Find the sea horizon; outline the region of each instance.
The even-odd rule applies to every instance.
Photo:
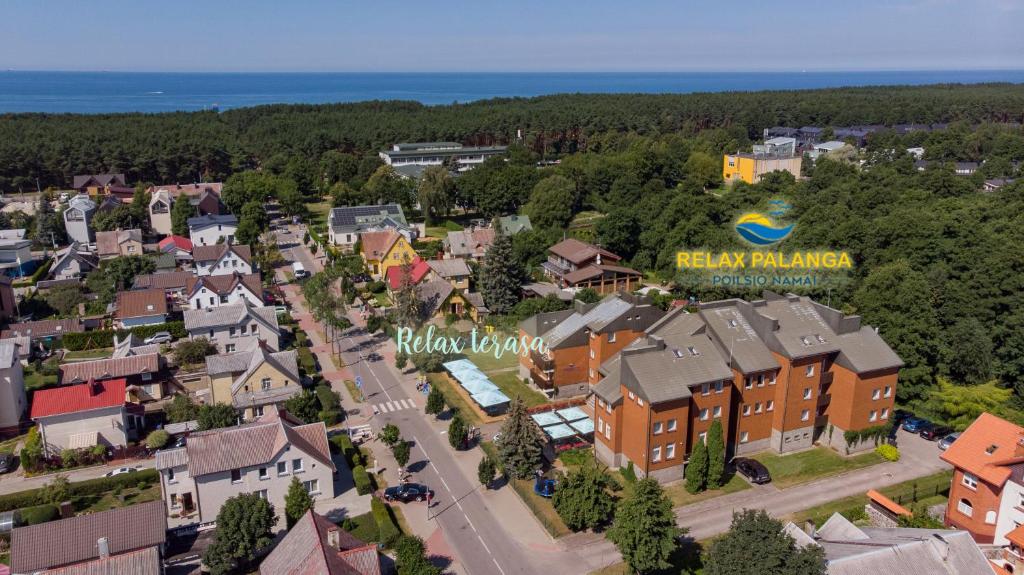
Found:
[[[0,113],[68,113],[91,114],[142,112],[149,113],[230,109],[272,104],[322,104],[385,100],[415,101],[427,105],[465,103],[496,98],[529,97],[569,93],[674,94],[941,84],[1024,83],[1024,70],[1006,69],[968,70],[734,71],[556,72],[552,71],[524,72],[186,72],[58,71],[0,70]]]

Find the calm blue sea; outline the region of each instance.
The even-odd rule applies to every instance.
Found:
[[[428,104],[444,104],[500,97],[529,96],[562,93],[677,93],[796,89],[875,85],[914,85],[938,83],[1024,82],[1024,70],[1011,71],[834,72],[740,73],[261,73],[137,73],[0,71],[0,112],[99,113],[124,112],[165,112],[182,110],[225,109],[276,103],[320,103],[377,100],[413,100]]]

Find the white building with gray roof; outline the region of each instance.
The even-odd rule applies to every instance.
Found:
[[[244,299],[237,303],[195,310],[187,310],[183,312],[185,328],[189,333],[190,339],[204,338],[216,345],[221,353],[230,353],[252,348],[258,341],[262,341],[273,351],[279,350],[280,331],[274,307],[253,307]]]

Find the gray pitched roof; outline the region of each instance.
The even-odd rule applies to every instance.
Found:
[[[402,225],[408,225],[402,207],[398,204],[391,204],[356,206],[350,206],[333,208],[329,215],[329,225],[335,232],[344,231],[352,232],[367,228],[379,223],[384,219],[389,218]]]
[[[187,219],[187,224],[190,230],[201,229],[215,225],[232,225],[237,226],[238,222],[237,218],[231,214],[218,215],[210,214],[200,216]]]
[[[573,335],[593,322],[598,325],[616,318],[630,310],[633,304],[622,299],[616,295],[610,295],[583,314],[575,313],[543,335],[545,343],[549,348],[554,348]]]
[[[223,305],[217,307],[183,311],[185,328],[190,331],[215,328],[236,326],[242,324],[249,318],[255,319],[271,330],[279,330],[275,309],[271,307],[253,307],[249,305],[248,300],[241,300],[233,304]]]
[[[471,272],[464,259],[459,258],[454,259],[432,260],[427,260],[427,264],[429,268],[443,278],[455,278],[469,276]]]
[[[445,302],[455,289],[448,281],[442,280],[431,280],[420,284],[416,287],[418,299],[421,301],[421,313],[426,317],[430,317],[437,313],[441,305]]]

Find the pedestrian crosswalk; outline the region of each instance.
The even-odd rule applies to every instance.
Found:
[[[405,409],[412,409],[416,407],[415,403],[410,399],[400,399],[402,400],[389,401],[385,403],[375,404],[373,406],[374,414],[387,413]]]

